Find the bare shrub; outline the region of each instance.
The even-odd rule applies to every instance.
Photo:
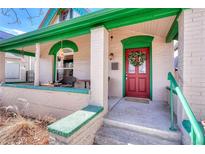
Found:
[[[19,113],[15,113],[12,108],[13,107],[1,107],[0,110],[0,144],[48,144],[49,141],[49,137],[47,129],[47,125],[55,121],[55,118],[53,118],[49,116],[45,116],[41,118],[36,119],[23,116],[22,117]]]

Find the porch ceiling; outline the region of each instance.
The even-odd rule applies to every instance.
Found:
[[[41,51],[48,50],[49,49],[50,51],[50,48],[58,41],[54,41],[50,42],[47,42],[43,43],[40,45]],[[35,45],[29,45],[31,46],[27,46],[22,48],[17,48],[17,50],[21,50],[28,51],[31,53],[35,53],[36,47]]]
[[[83,16],[67,21],[57,24],[36,30],[31,32],[14,37],[0,42],[0,51],[10,50],[16,48],[31,45],[38,43],[47,42],[55,40],[59,40],[73,37],[78,36],[89,33],[91,28],[101,25],[104,25],[107,29],[111,29],[115,28],[143,22],[175,15],[181,10],[178,8],[148,8],[150,9],[142,8],[132,8],[125,9],[121,8],[117,9],[106,9]]]
[[[115,29],[117,32],[120,28],[120,31],[126,34],[128,32],[126,31],[131,31],[135,33],[139,32],[142,33],[154,36],[158,36],[163,38],[167,38],[166,37],[172,25],[173,21],[174,21],[176,16],[170,16],[172,17],[168,17],[160,19],[145,22],[137,24],[136,24],[129,26],[117,28],[112,30],[114,33]]]

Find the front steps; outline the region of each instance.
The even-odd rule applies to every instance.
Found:
[[[126,123],[108,119],[104,119],[104,125],[100,128],[96,134],[95,141],[94,145],[95,144],[102,145],[126,145],[130,144],[139,145],[176,145],[181,144],[181,133],[177,131],[177,132],[168,131],[151,128],[146,127],[137,125],[134,125]]]

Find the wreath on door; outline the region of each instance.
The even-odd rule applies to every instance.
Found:
[[[133,52],[129,54],[128,59],[130,64],[134,66],[141,66],[144,62],[146,60],[146,56],[145,53],[141,52]]]

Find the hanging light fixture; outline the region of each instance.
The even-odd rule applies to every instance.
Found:
[[[59,54],[60,59],[64,59],[64,54],[63,45],[63,41],[61,41],[61,48]]]

